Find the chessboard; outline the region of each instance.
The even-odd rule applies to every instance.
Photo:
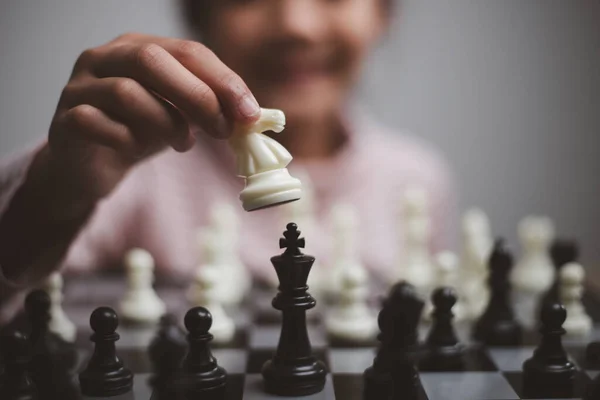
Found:
[[[455,323],[456,332],[466,347],[465,361],[460,370],[431,370],[425,367],[418,368],[422,387],[419,400],[442,400],[525,399],[521,387],[523,362],[532,355],[539,338],[536,332],[527,333],[520,347],[482,347],[470,339],[471,326],[467,323]],[[270,305],[276,290],[263,287],[255,287],[241,306],[228,310],[235,320],[237,328],[234,340],[227,344],[211,344],[212,352],[218,363],[228,374],[226,400],[273,400],[284,398],[266,394],[263,389],[261,369],[265,361],[271,358],[277,346],[281,328],[280,313]],[[322,392],[301,398],[329,400],[363,400],[363,370],[372,365],[378,342],[357,344],[341,343],[328,337],[322,322],[327,306],[317,298],[318,306],[308,312],[308,331],[314,354],[325,363],[328,371],[325,387]],[[125,289],[126,282],[122,276],[109,274],[66,278],[64,309],[78,328],[77,345],[79,349],[81,368],[85,366],[93,348],[89,338],[92,332],[89,326],[90,313],[99,306],[109,306],[118,310],[118,298]],[[141,400],[156,399],[149,383],[152,367],[148,353],[148,345],[156,334],[157,326],[137,326],[121,321],[118,330],[120,338],[116,345],[118,356],[134,374],[133,392],[121,398]],[[588,292],[584,297],[584,305],[595,322],[595,327],[590,337],[576,339],[563,336],[563,344],[569,356],[578,368],[577,382],[573,399],[581,399],[587,384],[600,372],[589,369],[585,359],[585,348],[590,341],[600,340],[600,295]],[[159,284],[156,290],[166,304],[169,312],[183,325],[183,317],[190,306],[183,295],[186,287],[175,284]],[[426,336],[429,326],[425,322],[420,328],[421,342]],[[377,297],[372,304],[377,307]],[[383,296],[385,291],[375,295]]]

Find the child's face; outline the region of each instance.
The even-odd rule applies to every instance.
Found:
[[[386,19],[381,0],[214,0],[211,18],[204,32],[207,43],[222,60],[245,80],[262,107],[283,109],[289,120],[293,119],[326,117],[336,110],[344,100],[357,76],[364,58],[383,30]]]

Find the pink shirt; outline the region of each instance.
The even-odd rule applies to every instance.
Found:
[[[158,270],[188,275],[199,262],[201,256],[196,237],[197,229],[207,224],[211,204],[226,201],[236,204],[240,219],[239,253],[242,260],[255,276],[263,278],[275,273],[268,259],[279,252],[278,240],[285,228],[284,206],[248,213],[243,210],[238,199],[244,181],[235,175],[235,166],[232,154],[225,142],[201,137],[194,148],[185,154],[167,151],[137,166],[107,199],[103,201],[71,247],[64,262],[65,271],[89,271],[103,266],[117,265],[126,251],[133,247],[144,247],[154,256]],[[455,203],[453,184],[448,168],[439,154],[416,137],[389,131],[361,113],[352,113],[347,122],[348,143],[334,158],[324,161],[302,163],[294,159],[288,167],[292,176],[299,167],[311,178],[314,188],[318,230],[307,235],[305,252],[315,256],[323,268],[328,268],[331,243],[331,227],[328,216],[329,208],[339,202],[350,203],[359,211],[358,250],[364,264],[375,272],[384,272],[401,266],[403,226],[400,213],[401,195],[406,186],[418,185],[427,190],[430,200],[433,231],[431,250],[436,251],[448,248]],[[22,182],[32,157],[30,152],[0,166],[0,218],[12,196]],[[0,265],[0,293],[24,291],[3,278]],[[5,318],[11,313],[5,305],[4,309]],[[12,296],[16,304],[21,296]]]

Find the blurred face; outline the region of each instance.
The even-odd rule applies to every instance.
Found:
[[[358,75],[365,57],[384,28],[385,14],[380,0],[214,0],[210,20],[204,30],[205,43],[230,67],[244,79],[257,98],[262,107],[282,109],[289,120],[297,119],[326,117],[337,111],[347,95]]]

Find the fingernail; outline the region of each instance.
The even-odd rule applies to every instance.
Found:
[[[247,117],[254,117],[260,113],[260,108],[255,98],[250,95],[246,95],[241,101],[239,105],[239,109],[242,114]]]

